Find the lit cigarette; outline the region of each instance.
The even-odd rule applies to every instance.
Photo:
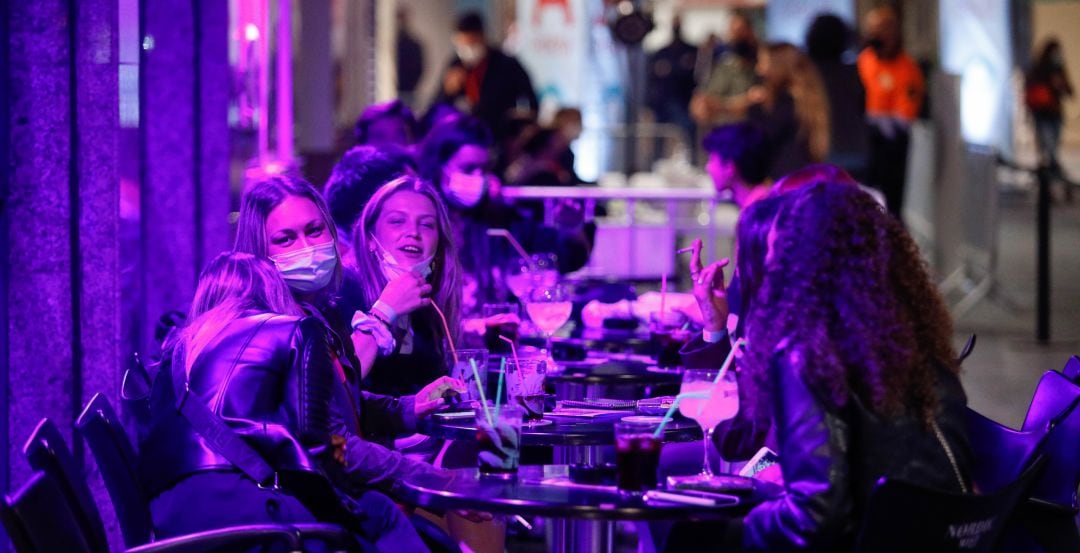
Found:
[[[676,250],[676,255],[678,255],[691,252],[693,251],[693,247],[687,247],[680,249]]]

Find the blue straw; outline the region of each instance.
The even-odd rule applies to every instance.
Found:
[[[654,438],[660,438],[667,423],[673,420],[673,414],[677,409],[683,398],[700,398],[704,399],[710,397],[709,392],[690,392],[677,395],[671,406],[665,414],[663,419],[654,432]]]
[[[506,357],[500,357],[500,363],[495,402],[495,419],[498,419],[501,406],[500,398],[502,394],[504,380],[506,360]]]
[[[475,358],[470,358],[469,360],[477,385],[482,404],[483,411],[490,425],[494,428],[494,424],[492,416],[487,404],[484,390],[477,366]]]

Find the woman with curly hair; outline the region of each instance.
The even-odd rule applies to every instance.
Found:
[[[971,454],[965,428],[966,397],[959,381],[950,318],[908,233],[868,195],[847,183],[816,183],[793,192],[783,204],[768,235],[763,278],[746,315],[748,347],[741,363],[746,395],[756,399],[744,406],[750,417],[768,415],[776,430],[786,493],[755,508],[741,521],[728,527],[725,535],[748,551],[850,550],[872,488],[882,476],[954,492],[969,491]],[[676,550],[699,533],[702,528],[673,535],[667,550]]]

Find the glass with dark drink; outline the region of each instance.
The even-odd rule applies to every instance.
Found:
[[[545,394],[544,393],[544,384],[547,368],[547,357],[540,357],[522,358],[518,360],[508,359],[506,365],[506,379],[509,402],[522,408],[526,424],[533,425],[540,423],[543,419]]]
[[[636,495],[657,487],[657,473],[662,442],[660,438],[653,435],[659,423],[620,421],[615,423],[615,432],[617,487],[621,492]]]
[[[502,304],[484,304],[483,309],[484,321],[486,325],[484,339],[486,348],[493,353],[506,354],[511,353],[511,345],[499,337],[504,337],[516,343],[518,339],[520,322],[520,305],[509,303]]]
[[[481,404],[474,411],[477,430],[478,454],[478,469],[481,475],[499,478],[512,478],[517,474],[519,462],[523,413],[522,409],[515,405],[501,405],[497,410],[494,404],[488,402],[486,411]]]

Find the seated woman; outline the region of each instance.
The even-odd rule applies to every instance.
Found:
[[[367,203],[353,232],[356,278],[355,303],[346,307],[354,313],[352,339],[367,389],[380,394],[404,395],[416,392],[422,385],[448,373],[447,361],[460,324],[461,277],[456,248],[452,238],[447,210],[437,192],[429,185],[412,176],[406,176],[394,180],[379,188]],[[417,302],[401,302],[397,296],[414,289],[420,290],[421,300]]]
[[[145,440],[141,443],[140,472],[151,498],[151,512],[157,536],[164,538],[233,525],[269,522],[312,522],[333,512],[333,521],[345,523],[384,550],[404,543],[423,548],[422,542],[400,510],[384,510],[378,521],[349,520],[321,471],[332,450],[329,422],[329,403],[333,382],[325,331],[320,321],[304,316],[275,268],[269,262],[244,253],[224,253],[215,258],[202,273],[187,323],[171,346],[169,360],[154,382],[151,400],[151,423]],[[281,489],[254,480],[253,468],[232,464],[238,450],[222,451],[223,440],[207,438],[222,428],[232,432],[274,472],[273,480]],[[220,421],[220,427],[191,414],[201,408]],[[361,504],[390,503],[373,491],[371,496],[358,499]],[[324,494],[313,498],[312,489],[323,489]]]
[[[417,420],[429,414],[445,403],[445,394],[463,391],[463,384],[443,376],[422,387],[416,395],[397,397],[379,395],[360,390],[361,370],[350,339],[349,320],[353,313],[344,313],[338,304],[337,294],[343,278],[335,228],[323,199],[309,183],[294,177],[278,175],[253,184],[243,195],[235,249],[273,260],[306,314],[319,318],[326,325],[330,342],[332,367],[339,383],[331,411],[334,422],[334,432],[346,438],[347,474],[353,485],[368,486],[389,490],[397,480],[414,472],[438,470],[428,464],[415,462],[383,446],[395,436],[415,432]],[[419,307],[426,299],[420,284],[400,288],[391,305],[395,311],[406,312]]]
[[[746,317],[747,347],[740,384],[754,400],[743,407],[770,417],[776,429],[785,493],[752,509],[747,516],[723,529],[707,526],[677,527],[668,543],[670,552],[708,543],[717,551],[740,546],[747,551],[850,550],[873,485],[883,476],[954,492],[970,490],[970,450],[965,429],[965,396],[958,378],[949,315],[909,235],[870,196],[846,183],[816,183],[790,193],[768,235],[763,277]],[[702,531],[714,539],[704,542]]]
[[[518,255],[505,240],[488,237],[487,230],[493,228],[507,228],[529,253],[556,253],[560,272],[567,273],[579,269],[587,263],[591,250],[592,225],[584,225],[581,207],[571,203],[559,204],[553,218],[555,226],[544,225],[539,216],[517,206],[508,204],[500,197],[501,183],[490,173],[492,140],[489,130],[475,118],[458,116],[444,121],[434,128],[420,145],[418,164],[420,176],[433,184],[446,200],[456,243],[469,246],[461,258],[464,274],[463,312],[471,315],[479,312],[483,303],[507,302],[507,287],[503,285],[502,277],[509,261]]]

